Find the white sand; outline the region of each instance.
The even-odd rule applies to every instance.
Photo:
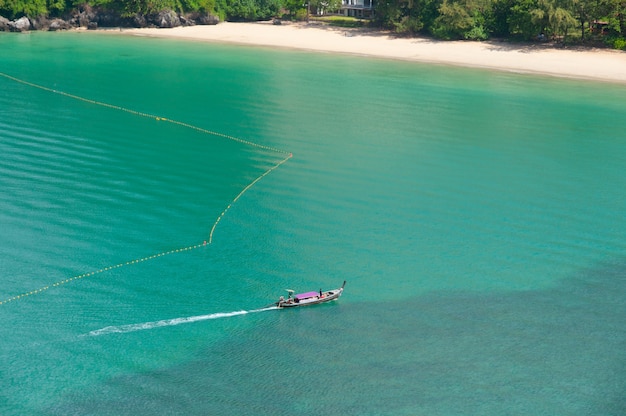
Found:
[[[125,29],[122,33],[134,35],[189,39],[225,43],[233,43],[361,55],[383,58],[428,62],[461,66],[486,68],[524,73],[536,73],[554,76],[600,80],[626,84],[626,52],[600,49],[559,49],[543,45],[517,45],[501,42],[441,41],[419,38],[397,38],[389,34],[361,29],[336,28],[318,24],[293,24],[273,25],[269,22],[249,23],[231,23],[226,22],[213,26],[196,26],[167,29]]]

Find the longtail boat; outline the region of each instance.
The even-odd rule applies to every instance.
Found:
[[[282,295],[275,304],[278,308],[288,308],[313,305],[337,300],[343,292],[346,282],[345,280],[340,288],[326,291],[321,290],[302,293],[294,295],[294,291],[287,288],[288,296],[286,300]]]

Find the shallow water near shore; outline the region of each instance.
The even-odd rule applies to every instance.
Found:
[[[18,80],[0,75],[0,311],[1,326],[0,412],[4,414],[199,414],[269,415],[283,411],[336,415],[500,415],[504,414],[619,415],[626,413],[626,239],[626,118],[625,86],[354,57],[86,33],[34,33],[0,35],[0,72]],[[336,288],[347,279],[346,291],[338,303],[294,310],[262,309],[289,288],[300,291]],[[294,156],[254,183],[292,151]],[[210,244],[204,244],[221,213]]]

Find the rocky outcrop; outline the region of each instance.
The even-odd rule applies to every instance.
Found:
[[[86,6],[82,8],[77,10],[70,16],[66,20],[71,23],[75,27],[88,27],[90,22],[97,22],[98,17],[98,13],[94,12],[90,6]]]
[[[56,18],[49,22],[48,30],[50,31],[67,30],[72,28],[72,25],[68,22],[64,20]]]
[[[195,20],[196,24],[201,25],[215,25],[219,23],[219,17],[209,14],[204,14],[200,15],[197,15],[194,20]]]
[[[70,15],[66,16],[62,19],[58,18],[50,19],[44,16],[31,19],[25,16],[12,21],[0,16],[0,31],[7,31],[22,32],[30,30],[44,30],[55,31],[81,27],[92,29],[107,27],[147,27],[170,28],[180,26],[203,25],[214,25],[219,23],[219,17],[206,13],[196,13],[181,15],[171,10],[165,10],[155,14],[147,15],[137,15],[130,17],[123,17],[117,12],[104,9],[97,9],[86,6],[82,9],[77,9]]]
[[[157,27],[162,28],[171,28],[181,26],[181,21],[178,15],[174,11],[170,10],[164,10],[153,16],[150,16],[149,21],[151,23]]]
[[[46,16],[40,16],[40,17],[29,19],[31,25],[29,29],[36,30],[48,30],[49,26],[49,22]]]
[[[71,29],[74,26],[69,22],[59,18],[55,18],[50,20],[44,16],[37,17],[39,18],[30,19],[31,27],[32,30],[49,31],[54,31]]]
[[[0,31],[8,31],[10,30],[10,26],[9,25],[10,21],[7,19],[1,16],[0,17]]]
[[[10,21],[8,24],[9,28],[10,31],[15,32],[23,32],[28,31],[30,30],[32,25],[31,24],[30,20],[25,16],[14,21]]]
[[[132,26],[137,28],[146,27],[148,26],[148,22],[146,16],[144,15],[136,14],[132,19]]]

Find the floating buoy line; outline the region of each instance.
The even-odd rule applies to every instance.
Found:
[[[74,281],[89,277],[123,267],[133,265],[165,256],[197,249],[211,244],[216,227],[232,206],[251,188],[258,182],[290,159],[293,155],[289,152],[229,135],[209,130],[180,121],[154,115],[111,104],[90,99],[30,82],[1,72],[0,76],[18,83],[69,98],[95,105],[120,111],[162,122],[166,122],[200,132],[209,135],[222,138],[260,149],[274,152],[283,155],[282,159],[268,169],[242,189],[220,214],[216,219],[210,231],[208,238],[201,243],[185,247],[170,250],[110,266],[64,279],[40,288],[13,296],[0,301],[0,305],[16,301]]]

